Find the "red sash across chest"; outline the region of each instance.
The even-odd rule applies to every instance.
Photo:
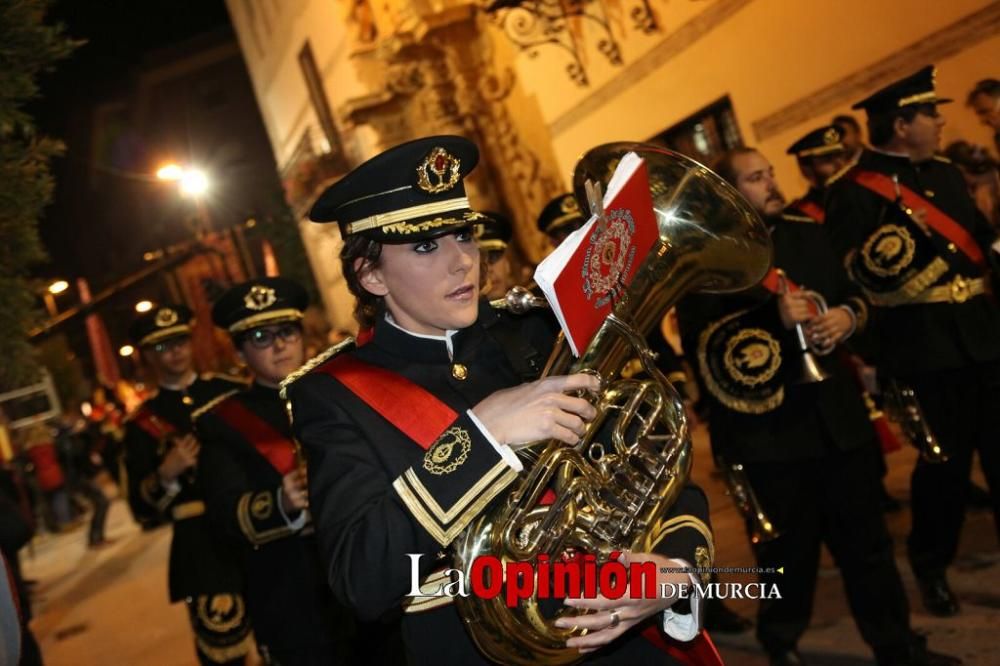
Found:
[[[360,361],[347,354],[336,357],[316,369],[335,378],[365,403],[426,451],[454,421],[458,416],[456,412],[424,388],[395,372]]]
[[[823,223],[825,220],[825,211],[820,205],[812,201],[804,199],[800,199],[793,202],[791,206],[795,208],[810,218],[819,223]]]
[[[233,397],[224,401],[215,408],[214,412],[220,419],[250,442],[259,453],[283,476],[296,468],[297,462],[294,442]]]
[[[456,412],[424,388],[395,372],[366,363],[350,356],[337,356],[315,370],[333,377],[423,449],[427,450],[458,417]],[[722,666],[722,660],[706,631],[702,630],[692,642],[680,643],[664,637],[658,627],[651,625],[641,634],[654,645],[688,666]],[[555,497],[552,490],[547,490],[541,500],[541,504],[551,504]]]
[[[176,428],[170,423],[159,417],[155,414],[147,407],[141,407],[132,420],[140,428],[155,439],[159,440],[176,432]]]
[[[910,211],[926,211],[924,221],[929,228],[953,244],[960,250],[978,267],[986,268],[986,260],[977,242],[967,229],[946,214],[925,198],[907,187],[896,182],[888,175],[877,172],[855,169],[848,175],[854,182],[891,202],[899,201]]]

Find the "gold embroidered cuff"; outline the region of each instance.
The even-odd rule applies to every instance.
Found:
[[[295,534],[295,530],[285,523],[276,505],[278,500],[276,492],[269,490],[254,492],[247,492],[241,496],[237,506],[237,520],[240,530],[252,545],[259,546]]]

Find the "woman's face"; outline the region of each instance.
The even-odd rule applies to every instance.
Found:
[[[470,230],[462,230],[435,239],[405,244],[383,244],[378,265],[362,272],[359,278],[364,289],[378,296],[383,296],[389,312],[398,324],[411,332],[429,335],[444,335],[445,331],[466,328],[476,321],[478,313],[480,259],[478,247]]]

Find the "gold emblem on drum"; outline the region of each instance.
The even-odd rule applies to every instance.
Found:
[[[273,502],[270,494],[267,490],[257,494],[253,499],[251,503],[250,512],[255,519],[263,521],[271,517],[273,510]]]
[[[729,375],[740,384],[751,387],[764,384],[773,379],[781,365],[780,343],[766,330],[759,328],[746,328],[739,331],[726,342],[724,354],[724,365]]]
[[[865,268],[873,274],[879,277],[890,277],[898,275],[912,263],[915,255],[916,244],[908,229],[902,226],[893,224],[888,224],[880,227],[867,239],[861,249],[861,255]]]
[[[471,449],[471,435],[463,428],[455,426],[445,432],[425,455],[423,466],[430,473],[436,475],[442,475],[451,473],[465,462]]]
[[[201,595],[197,597],[197,615],[201,626],[213,633],[220,634],[233,630],[244,621],[245,611],[244,601],[241,596],[228,594],[216,594],[214,595]]]

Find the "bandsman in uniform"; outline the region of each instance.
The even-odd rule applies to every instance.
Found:
[[[827,205],[827,225],[837,252],[871,303],[879,370],[912,388],[948,460],[942,463],[917,462],[911,481],[913,524],[908,543],[909,558],[928,612],[942,616],[955,615],[960,607],[947,582],[946,571],[956,555],[969,486],[973,452],[977,449],[991,493],[995,519],[1000,520],[1000,445],[997,438],[1000,427],[1000,310],[989,289],[997,257],[994,233],[969,196],[960,171],[937,153],[943,121],[938,105],[951,101],[937,97],[932,65],[886,87],[853,106],[866,111],[872,150],[866,151],[854,167],[831,182]]]
[[[584,214],[572,193],[567,192],[554,197],[544,206],[537,219],[536,226],[549,240],[553,248],[559,245],[567,236],[587,222],[589,216]]]
[[[242,592],[243,582],[236,550],[212,529],[205,514],[204,496],[195,476],[201,445],[192,433],[191,414],[196,408],[242,385],[234,379],[209,375],[199,376],[192,367],[192,312],[184,305],[163,305],[139,316],[130,327],[130,339],[155,372],[159,386],[156,395],[145,401],[127,421],[123,452],[129,503],[134,517],[146,529],[170,521],[173,527],[169,564],[169,593],[171,602],[185,601],[193,629],[199,661],[203,664],[242,664],[253,645]]]
[[[513,235],[513,228],[509,219],[501,213],[490,211],[474,213],[475,226],[474,231],[486,271],[483,295],[490,300],[502,299],[514,284],[511,274],[511,266],[508,248]]]
[[[824,223],[825,185],[827,180],[842,169],[846,161],[845,149],[839,128],[831,125],[818,128],[807,133],[788,148],[787,153],[795,157],[801,174],[808,182],[810,186],[806,194],[788,204],[785,211],[786,216],[795,215],[802,216],[814,222]]]
[[[834,351],[865,326],[869,311],[835,257],[823,225],[798,215],[784,217],[785,203],[768,160],[754,149],[742,148],[725,153],[715,167],[720,175],[735,186],[768,223],[774,247],[774,268],[759,286],[734,296],[695,295],[682,300],[680,311],[686,349],[696,351],[698,376],[709,398],[712,447],[741,466],[767,520],[756,526],[748,521],[748,533],[760,535],[753,547],[763,583],[780,587],[782,599],[761,599],[757,621],[757,637],[775,666],[805,663],[796,646],[809,625],[822,544],[827,544],[842,574],[849,605],[863,639],[870,645],[880,666],[961,663],[930,652],[910,628],[907,599],[894,560],[892,544],[879,504],[879,483],[872,460],[875,435],[852,376],[830,355],[804,357],[799,336],[819,351]],[[816,312],[804,288],[820,294],[828,305],[825,313]]]
[[[860,125],[855,117],[849,114],[842,114],[834,117],[831,122],[840,132],[841,136],[841,140],[845,148],[845,157],[847,162],[854,162],[859,158],[862,152],[866,147],[863,139]]]
[[[807,133],[788,148],[787,153],[795,156],[800,172],[810,185],[806,194],[788,204],[782,214],[783,220],[794,221],[825,223],[826,182],[839,173],[847,162],[847,148],[843,142],[844,132],[837,124],[818,128]],[[869,412],[869,417],[876,425],[876,431],[879,436],[879,456],[875,459],[880,478],[884,478],[889,470],[883,452],[897,450],[900,445],[888,424],[885,415],[866,388],[870,381],[868,377],[874,377],[875,369],[867,365],[858,354],[840,354],[841,360],[851,367]],[[887,511],[899,511],[902,507],[900,502],[891,496],[882,483],[882,508]]]
[[[332,349],[285,382],[296,434],[307,453],[310,497],[323,562],[336,597],[366,620],[405,607],[401,630],[411,664],[485,664],[449,597],[406,597],[411,587],[411,556],[421,555],[419,577],[432,589],[447,581],[439,572],[450,565],[449,546],[470,522],[504,494],[523,468],[514,450],[528,442],[553,438],[574,444],[596,413],[588,401],[568,393],[597,387],[597,381],[586,373],[537,380],[553,344],[554,330],[548,312],[516,316],[492,308],[479,294],[479,257],[462,180],[479,161],[475,145],[459,137],[435,136],[400,145],[364,163],[322,194],[310,213],[313,221],[338,223],[345,242],[341,255],[347,283],[357,299],[356,313],[363,330],[360,339]],[[700,635],[697,609],[673,610],[674,599],[621,599],[614,602],[598,599],[579,599],[572,605],[597,612],[559,620],[589,631],[568,641],[568,646],[590,653],[602,663],[672,663],[669,656],[637,633],[648,628],[659,642],[667,635],[686,642]],[[663,529],[651,537],[651,553],[631,553],[631,560],[709,565],[714,550],[703,492],[690,485],[681,492]],[[688,573],[661,573],[663,582],[691,582]]]
[[[308,301],[307,291],[294,281],[274,277],[255,279],[232,288],[221,296],[212,309],[213,322],[231,336],[238,353],[254,375],[252,386],[223,393],[194,412],[195,427],[202,445],[198,469],[211,522],[228,536],[240,542],[246,581],[246,598],[258,649],[267,664],[277,666],[304,666],[347,663],[352,624],[350,616],[335,604],[321,567],[309,513],[305,470],[292,435],[284,401],[279,396],[279,382],[304,363],[302,317]]]

